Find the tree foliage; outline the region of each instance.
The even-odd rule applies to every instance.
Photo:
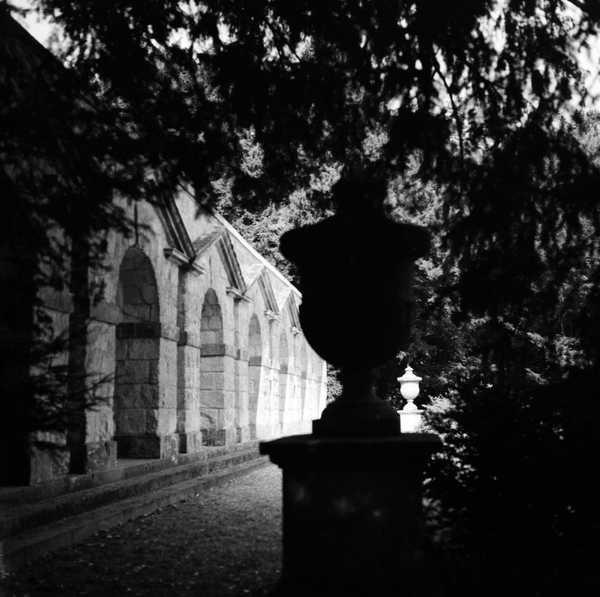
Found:
[[[0,343],[3,385],[6,391],[1,435],[7,451],[15,451],[15,459],[7,459],[8,472],[2,468],[2,480],[23,481],[31,437],[37,438],[37,443],[52,443],[56,432],[63,432],[73,425],[72,417],[98,401],[98,387],[104,381],[85,369],[86,322],[94,299],[99,297],[102,288],[90,279],[90,270],[95,270],[100,279],[104,266],[105,232],[110,228],[127,233],[129,223],[112,199],[118,194],[134,198],[146,194],[149,185],[144,182],[144,157],[128,153],[128,136],[110,107],[99,104],[77,73],[65,70],[55,58],[20,30],[0,6],[0,87],[3,99],[0,105],[0,183],[5,214],[1,222],[0,277],[2,285]],[[48,301],[62,301],[63,312],[68,310],[67,297],[72,299],[69,338],[60,330],[66,328],[43,305]]]
[[[106,2],[99,1],[35,0],[37,9],[60,24],[64,33],[63,59],[81,86],[99,102],[108,118],[87,117],[110,135],[84,154],[95,165],[111,164],[104,174],[136,173],[123,192],[136,198],[167,191],[180,182],[192,183],[201,202],[219,206],[281,267],[274,237],[286,227],[310,220],[330,209],[329,192],[337,177],[366,168],[389,181],[387,208],[393,216],[428,224],[435,233],[434,252],[417,270],[419,309],[410,360],[427,374],[426,391],[440,399],[431,419],[445,437],[446,450],[431,472],[430,495],[440,535],[458,554],[456,586],[478,572],[487,595],[522,584],[526,594],[539,594],[568,579],[577,560],[562,555],[584,553],[582,524],[591,518],[582,483],[593,468],[586,462],[588,419],[566,396],[584,397],[581,410],[595,409],[583,385],[596,379],[600,315],[598,273],[599,204],[592,190],[599,185],[597,127],[579,111],[588,98],[579,56],[598,32],[600,13],[593,2],[558,0],[493,0],[366,2],[261,0]],[[547,568],[531,566],[530,552],[539,551],[550,563]],[[104,188],[119,188],[118,176]],[[386,393],[393,392],[383,376],[381,384]]]
[[[427,486],[429,522],[445,552],[442,568],[449,594],[485,592],[490,595],[501,595],[517,586],[520,595],[554,595],[559,590],[598,589],[600,581],[588,557],[593,547],[592,535],[600,524],[592,504],[598,500],[597,492],[588,481],[593,466],[590,456],[598,451],[598,440],[590,422],[597,417],[598,405],[594,390],[598,382],[598,311],[597,278],[600,266],[592,225],[582,217],[582,234],[569,237],[565,221],[560,219],[555,232],[562,237],[565,264],[570,268],[563,278],[546,267],[530,269],[524,265],[529,277],[527,288],[509,298],[482,298],[480,313],[474,316],[457,299],[451,312],[454,363],[447,370],[445,387],[440,387],[427,410],[428,423],[444,438],[444,449],[431,464]],[[586,116],[580,137],[589,159],[597,160],[597,116]],[[461,285],[450,283],[428,291],[443,297],[461,297]],[[489,297],[491,291],[483,288],[482,297]],[[432,355],[420,353],[426,363]],[[542,261],[545,254],[531,253]],[[545,229],[554,229],[554,219]],[[435,370],[445,365],[433,362]],[[482,274],[478,284],[487,283]],[[504,274],[500,261],[498,272]]]
[[[598,226],[598,205],[587,189],[598,182],[597,173],[574,132],[573,107],[588,97],[579,58],[598,30],[599,13],[586,3],[582,12],[567,0],[463,0],[456,6],[443,7],[431,1],[363,2],[332,0],[323,3],[274,0],[255,2],[86,2],[35,0],[36,8],[61,25],[64,36],[63,60],[87,80],[103,104],[114,108],[119,128],[126,128],[131,142],[122,150],[143,155],[156,180],[172,186],[182,179],[194,184],[199,200],[214,204],[215,184],[226,184],[237,205],[256,212],[310,189],[310,201],[326,204],[329,186],[314,184],[327,171],[347,172],[368,167],[392,180],[408,168],[410,155],[421,154],[421,177],[446,185],[444,225],[450,230],[447,240],[460,269],[461,300],[474,312],[501,310],[535,294],[528,281],[545,269],[553,272],[544,285],[551,295],[555,278],[566,276],[580,239]]]

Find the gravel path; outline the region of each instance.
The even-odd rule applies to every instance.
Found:
[[[188,500],[90,537],[85,542],[58,551],[34,562],[14,575],[4,579],[4,588],[0,587],[0,596],[119,596],[174,596],[215,597],[267,595],[279,577],[281,553],[281,472],[275,465],[269,465],[217,487],[205,490]]]

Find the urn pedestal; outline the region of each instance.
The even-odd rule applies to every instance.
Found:
[[[283,469],[283,562],[282,575],[278,594],[288,596],[302,595],[311,596],[420,596],[429,594],[424,555],[424,541],[421,487],[424,467],[431,453],[439,448],[440,438],[431,434],[399,434],[391,437],[334,438],[305,435],[286,437],[261,444],[260,451]]]

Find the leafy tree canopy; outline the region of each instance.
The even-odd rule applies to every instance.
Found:
[[[343,174],[365,168],[390,180],[406,169],[411,154],[420,153],[420,176],[447,185],[443,205],[448,244],[462,271],[459,283],[466,310],[497,312],[532,294],[531,281],[534,277],[552,293],[553,284],[542,281],[544,269],[566,277],[581,236],[588,237],[587,251],[595,250],[590,234],[598,225],[598,205],[587,189],[598,182],[595,166],[580,146],[574,109],[588,98],[579,56],[597,33],[600,15],[593,2],[558,0],[465,0],[452,4],[429,1],[367,2],[218,1],[76,2],[65,0],[35,0],[34,7],[61,25],[64,32],[63,59],[86,80],[104,104],[112,107],[132,143],[121,146],[120,161],[128,149],[142,156],[158,182],[172,187],[180,181],[193,184],[201,201],[214,202],[215,188],[227,187],[236,204],[257,211],[300,192],[317,205],[328,206],[330,184],[318,183],[332,171]]]
[[[338,177],[362,169],[389,182],[386,207],[392,216],[427,224],[435,233],[434,252],[419,268],[417,283],[419,311],[411,357],[422,363],[430,394],[450,399],[436,426],[445,436],[446,450],[435,463],[427,494],[438,509],[437,528],[462,549],[463,589],[480,573],[486,590],[504,594],[526,580],[527,594],[548,594],[556,582],[569,583],[589,552],[582,529],[599,528],[588,507],[598,499],[582,485],[593,469],[586,455],[598,453],[589,424],[598,408],[585,388],[585,380],[597,382],[589,366],[599,363],[599,208],[593,189],[599,188],[598,117],[580,117],[588,96],[579,56],[599,33],[600,9],[592,0],[347,1],[223,0],[207,3],[188,1],[102,1],[35,0],[34,7],[60,24],[64,33],[63,57],[79,87],[103,107],[96,117],[84,117],[83,141],[92,137],[93,171],[107,197],[111,186],[134,198],[192,183],[200,200],[217,205],[280,266],[275,239],[284,228],[316,218],[330,207],[330,190]],[[540,549],[548,564],[531,568],[530,553]],[[86,184],[72,194],[74,201],[86,201]],[[75,96],[76,90],[61,83],[54,91]],[[587,371],[562,382],[574,368]],[[568,400],[574,395],[583,400],[580,407]],[[54,152],[43,146],[43,160]],[[49,194],[40,183],[34,191]]]

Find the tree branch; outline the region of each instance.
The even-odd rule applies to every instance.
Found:
[[[295,57],[298,62],[301,62],[301,59],[291,47],[284,35],[269,22],[265,21],[265,25],[271,32],[277,51],[281,58],[285,57],[285,48],[293,56]]]
[[[450,102],[453,115],[456,124],[459,143],[459,149],[461,164],[464,165],[464,150],[463,125],[462,117],[461,117],[451,88],[441,71],[440,65],[435,54],[433,57],[433,65],[434,73],[440,78],[449,97]]]

